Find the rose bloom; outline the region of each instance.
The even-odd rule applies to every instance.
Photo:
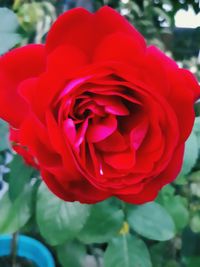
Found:
[[[200,88],[194,77],[189,71],[179,68],[175,62],[166,56],[154,46],[147,46],[141,34],[122,17],[111,8],[105,7],[93,14],[81,8],[71,10],[61,15],[51,28],[45,45],[32,44],[13,50],[0,58],[0,116],[10,124],[10,138],[16,151],[23,156],[26,161],[40,170],[43,180],[54,194],[67,201],[79,201],[83,203],[94,203],[105,199],[111,196],[115,196],[129,203],[139,204],[154,200],[160,189],[175,179],[181,168],[184,150],[184,144],[190,133],[193,125],[195,116],[193,106],[200,93]]]

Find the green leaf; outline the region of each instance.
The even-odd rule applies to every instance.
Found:
[[[12,200],[16,199],[20,194],[23,189],[24,189],[26,185],[30,180],[30,178],[34,170],[29,166],[26,165],[22,157],[18,155],[15,155],[12,161],[8,166],[10,168],[10,172],[8,177],[9,187],[9,195]]]
[[[173,254],[176,250],[175,251],[176,242],[180,242],[177,240],[176,239],[173,243],[171,242],[162,242],[156,243],[150,246],[150,251],[153,267],[181,267],[179,263],[175,260],[174,259],[174,254]]]
[[[191,183],[190,184],[190,191],[191,195],[195,196],[200,197],[200,184],[198,181],[197,183],[193,182]]]
[[[182,233],[182,244],[181,253],[185,259],[186,256],[187,257],[192,257],[194,255],[199,255],[200,239],[200,234],[194,233],[188,226],[187,229],[186,227]]]
[[[197,137],[198,147],[200,150],[200,117],[196,117],[195,120],[194,127],[194,131]]]
[[[182,185],[180,186],[185,185],[188,183],[188,177],[185,175],[181,174],[180,173],[174,182],[175,185]]]
[[[186,263],[186,267],[196,267],[200,266],[200,257],[199,257],[193,256],[195,257],[188,258],[184,261],[188,262]]]
[[[200,170],[198,170],[196,171],[191,173],[188,177],[189,181],[191,181],[195,183],[199,183],[200,181]]]
[[[186,227],[189,221],[189,215],[187,199],[183,197],[179,196],[175,196],[173,192],[173,194],[169,194],[167,191],[162,189],[156,201],[164,207],[169,213],[172,217],[174,221],[177,231],[179,231]],[[172,186],[171,187],[174,189]]]
[[[18,26],[18,21],[17,17],[13,11],[7,8],[3,7],[4,8],[0,8],[0,22],[1,20],[0,27],[0,32],[12,32],[16,30],[17,30]]]
[[[8,135],[8,127],[7,123],[0,119],[0,151],[2,151],[9,148]]]
[[[164,266],[165,267],[180,267],[180,265],[177,261],[173,260],[169,260],[169,262],[168,260]]]
[[[173,221],[171,217],[168,213],[162,206],[157,203],[153,202],[151,202],[146,204],[138,206],[133,207],[128,209],[127,218],[128,221],[130,226],[134,230],[139,234],[147,238],[160,241],[165,241],[170,239],[174,237],[175,233],[175,226]]]
[[[83,265],[86,255],[86,247],[80,243],[76,241],[71,241],[56,247],[56,248],[58,259],[62,267],[83,267]]]
[[[172,217],[176,226],[176,229],[179,231],[186,227],[189,221],[189,212],[186,206],[185,201],[186,199],[180,196],[170,196],[172,197],[167,196],[169,197],[164,197],[160,203],[162,204]]]
[[[21,37],[20,35],[16,33],[16,31],[19,26],[18,20],[17,17],[14,12],[10,10],[7,8],[0,8],[0,55],[6,52],[17,44],[21,41]]]
[[[0,32],[0,55],[4,54],[5,53],[16,45],[20,43],[21,39],[21,36],[19,34],[15,33],[8,33]]]
[[[104,259],[104,261],[105,267],[150,267],[152,266],[149,253],[147,248],[145,244],[142,240],[132,236],[128,235],[121,235],[121,236],[114,238],[109,244],[105,252]]]
[[[170,255],[171,249],[171,247],[169,242],[159,242],[155,244],[154,243],[151,247],[150,245],[150,253],[153,266],[154,267],[163,267],[165,265],[166,259],[166,258],[168,259],[172,256]],[[165,255],[165,257],[162,256]]]
[[[192,216],[192,217],[190,221],[190,225],[191,229],[194,233],[200,233],[200,214],[196,213]]]
[[[87,243],[100,243],[105,242],[109,240],[120,231],[121,228],[123,223],[124,215],[122,211],[117,206],[111,205],[109,201],[106,201],[99,203],[92,206],[90,214],[85,225],[79,234],[78,237],[82,242]]]
[[[185,146],[185,150],[184,157],[183,166],[181,171],[181,175],[182,174],[186,175],[187,174],[191,171],[195,164],[197,160],[198,156],[198,146],[197,137],[193,131],[187,141]]]
[[[81,204],[78,202],[66,202],[58,198],[49,191],[46,186],[42,183],[39,188],[37,198],[36,214],[38,226],[41,233],[46,240],[52,245],[58,245],[66,241],[66,240],[74,238],[80,231],[83,227],[89,214],[90,206],[88,205]]]
[[[133,2],[127,3],[132,6],[131,7],[131,8],[134,13],[135,11],[135,13],[137,16],[141,16],[142,15],[142,11],[140,7],[137,3]]]
[[[18,198],[13,202],[10,199],[8,193],[6,193],[3,197],[0,202],[0,233],[2,234],[9,233],[13,233],[17,231],[25,225],[31,216],[32,215],[31,206],[31,192],[29,189],[25,189],[27,190],[22,191]]]
[[[171,185],[170,184],[165,186],[164,186],[161,191],[162,196],[163,194],[169,196],[173,196],[175,192],[175,188]]]

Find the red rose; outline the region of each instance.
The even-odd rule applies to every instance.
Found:
[[[95,203],[111,196],[115,196],[130,203],[142,203],[153,200],[161,188],[174,180],[180,170],[183,158],[184,144],[191,131],[194,120],[194,114],[193,105],[200,92],[199,86],[193,75],[186,70],[179,68],[176,63],[166,56],[154,46],[147,47],[143,38],[125,19],[108,7],[104,7],[94,14],[80,8],[69,11],[61,16],[51,28],[45,45],[29,45],[12,51],[0,58],[0,116],[11,124],[11,140],[15,142],[14,147],[32,165],[37,165],[45,182],[54,193],[61,198],[68,201],[76,200],[86,203]]]

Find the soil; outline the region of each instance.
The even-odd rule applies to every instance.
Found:
[[[17,256],[16,259],[16,263],[14,267],[39,267],[36,264],[31,261],[27,260],[26,258],[20,257]],[[5,257],[0,257],[0,267],[13,267],[12,262],[12,260],[10,256],[3,256]]]

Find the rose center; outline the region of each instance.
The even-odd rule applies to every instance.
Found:
[[[134,94],[130,96],[130,91],[125,86],[115,85],[110,84],[106,85],[87,83],[87,82],[77,86],[75,82],[76,88],[70,88],[69,84],[62,93],[57,104],[57,117],[59,125],[63,128],[66,138],[70,144],[78,160],[82,161],[89,171],[96,174],[95,176],[108,177],[114,174],[118,176],[124,175],[133,168],[136,160],[136,153],[144,140],[148,127],[147,119],[141,104],[136,98]],[[129,95],[126,93],[129,91]]]

